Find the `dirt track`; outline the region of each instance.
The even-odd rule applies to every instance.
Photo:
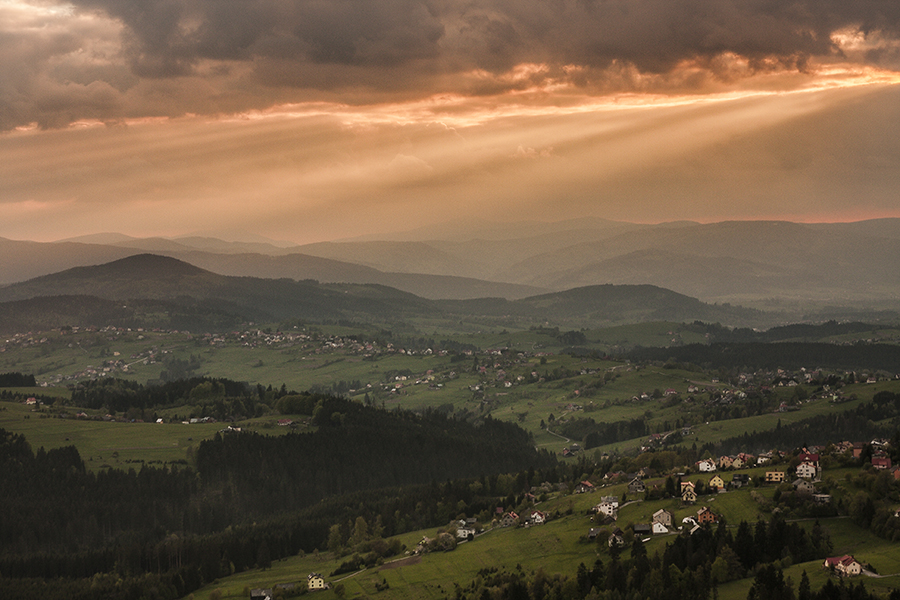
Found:
[[[421,558],[420,556],[413,556],[406,558],[397,560],[386,563],[381,566],[379,570],[384,570],[397,568],[416,564],[420,562]]]

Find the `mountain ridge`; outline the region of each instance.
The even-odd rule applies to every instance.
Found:
[[[219,274],[389,285],[429,299],[470,299],[492,296],[517,299],[540,293],[600,284],[652,284],[712,302],[763,305],[807,302],[811,306],[832,305],[892,310],[900,295],[900,218],[887,218],[844,223],[795,223],[787,221],[724,221],[716,223],[675,222],[650,225],[591,219],[545,223],[529,221],[501,225],[472,220],[456,223],[457,231],[432,227],[408,232],[408,241],[335,241],[283,248],[200,238],[124,240],[110,246],[64,242],[57,244],[0,240],[0,253],[9,258],[0,264],[0,282],[22,281],[70,267],[98,264],[148,250],[178,258]]]
[[[172,303],[195,317],[200,306],[232,317],[219,319],[230,327],[237,320],[269,322],[290,319],[315,320],[366,320],[372,322],[404,322],[410,318],[445,319],[476,319],[509,315],[526,325],[552,321],[564,326],[588,326],[609,323],[677,318],[687,320],[722,320],[726,315],[739,323],[757,323],[767,318],[761,312],[732,306],[726,310],[656,286],[594,286],[512,300],[489,298],[474,300],[431,300],[387,286],[375,284],[321,284],[317,282],[219,275],[171,257],[141,254],[97,266],[79,267],[0,288],[0,305],[7,314],[16,307],[22,311],[31,310],[26,300],[51,297],[70,298],[98,297],[106,301],[121,301],[124,307],[136,301]],[[70,301],[75,312],[85,310],[80,302]],[[57,306],[55,314],[61,321],[65,311]]]

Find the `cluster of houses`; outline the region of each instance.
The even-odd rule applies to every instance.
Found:
[[[535,509],[531,509],[526,516],[521,516],[513,511],[503,513],[498,522],[499,527],[519,527],[517,526],[529,527],[544,524],[547,520],[547,515],[542,511]]]
[[[460,519],[457,523],[456,536],[459,541],[465,540],[469,541],[473,540],[476,534],[478,526],[477,521],[478,520],[473,517],[465,519]]]
[[[665,535],[672,531],[675,526],[675,518],[671,510],[661,509],[653,513],[651,523],[636,523],[631,526],[635,536]],[[593,507],[594,520],[600,524],[608,525],[616,522],[619,505],[618,499],[613,496],[606,496],[601,499],[601,502]],[[698,510],[696,516],[689,516],[682,519],[682,524],[691,527],[689,532],[693,533],[700,525],[717,523],[719,519],[709,508],[704,506]],[[624,542],[623,532],[619,528],[615,528],[607,541],[610,547],[620,547]],[[589,528],[587,538],[593,540],[603,530],[599,527]]]
[[[826,504],[831,501],[831,496],[826,494],[818,494],[814,483],[820,480],[822,470],[819,461],[819,454],[808,452],[804,450],[798,457],[800,461],[795,470],[796,478],[792,483],[793,488],[799,493],[810,494],[816,502]],[[763,482],[769,484],[780,484],[786,481],[787,472],[779,470],[765,471]],[[681,493],[683,502],[689,504],[696,501],[695,485],[690,482],[682,482]],[[747,485],[751,482],[749,475],[745,473],[734,473],[730,482],[732,488],[739,488]],[[707,485],[709,489],[721,492],[726,490],[726,483],[724,478],[717,474],[711,477]],[[699,472],[711,472],[716,471],[716,464],[713,458],[697,462]],[[722,456],[718,464],[734,467],[735,464],[745,465],[745,457],[739,456],[731,458]]]

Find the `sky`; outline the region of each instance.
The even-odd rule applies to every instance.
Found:
[[[881,0],[243,0],[0,0],[0,237],[45,241],[111,231],[137,236],[209,234],[237,240],[252,235],[303,243],[427,227],[462,218],[551,221],[589,216],[648,223],[681,220],[783,219],[798,221],[851,221],[900,215],[900,2]]]

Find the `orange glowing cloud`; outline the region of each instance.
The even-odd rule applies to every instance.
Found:
[[[552,107],[619,95],[700,95],[750,90],[787,90],[815,86],[822,76],[836,71],[893,73],[900,69],[900,8],[877,0],[799,0],[790,4],[715,0],[699,5],[691,0],[611,0],[603,3],[563,0],[551,6],[537,1],[480,0],[475,3],[452,0],[316,0],[300,3],[284,0],[262,0],[252,3],[193,0],[153,3],[136,0],[14,0],[0,6],[0,131],[31,126],[54,128],[81,121],[115,122],[156,116],[224,115],[266,110],[274,106],[320,102],[364,106],[414,102],[445,95]]]

